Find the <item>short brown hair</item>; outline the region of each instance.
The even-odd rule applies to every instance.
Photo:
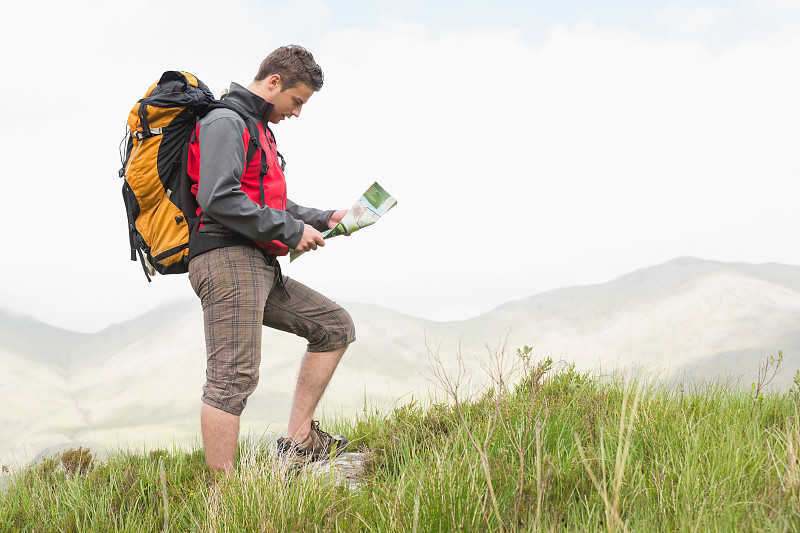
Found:
[[[275,73],[281,77],[281,90],[289,89],[303,83],[309,86],[315,92],[322,88],[324,77],[321,68],[315,61],[312,54],[302,46],[296,45],[288,45],[276,49],[263,60],[254,81],[260,81]]]

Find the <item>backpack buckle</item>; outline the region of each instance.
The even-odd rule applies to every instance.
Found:
[[[163,128],[149,128],[150,134],[146,135],[143,131],[137,131],[131,132],[140,142],[145,139],[151,137],[155,135],[163,135]]]

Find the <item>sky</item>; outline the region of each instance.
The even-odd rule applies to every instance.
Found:
[[[138,263],[131,263],[121,191],[119,148],[129,110],[164,70],[192,71],[217,94],[232,81],[248,84],[264,56],[278,46],[296,42],[312,51],[325,73],[325,84],[296,117],[273,128],[286,161],[289,197],[300,204],[327,209],[346,209],[376,179],[399,203],[376,225],[346,238],[342,237],[284,267],[284,272],[339,301],[375,304],[432,320],[458,320],[476,316],[506,302],[562,287],[598,283],[682,256],[730,262],[800,264],[797,204],[800,197],[800,0],[563,2],[393,1],[257,0],[207,1],[31,1],[6,6],[0,28],[3,56],[0,74],[0,247],[0,309],[71,330],[92,332],[138,316],[165,302],[195,297],[186,276],[158,276],[148,284]]]

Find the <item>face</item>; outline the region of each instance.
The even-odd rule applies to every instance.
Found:
[[[270,123],[277,124],[281,121],[292,116],[299,117],[302,107],[309,99],[314,92],[307,84],[301,83],[296,86],[282,91],[277,91],[270,95],[268,99],[274,106],[269,118]]]

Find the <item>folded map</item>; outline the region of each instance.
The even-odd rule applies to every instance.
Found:
[[[325,239],[345,234],[350,234],[358,230],[371,225],[378,221],[383,215],[396,205],[397,201],[375,181],[358,200],[338,224],[333,228],[321,233]],[[290,263],[304,253],[293,249],[290,253]]]

